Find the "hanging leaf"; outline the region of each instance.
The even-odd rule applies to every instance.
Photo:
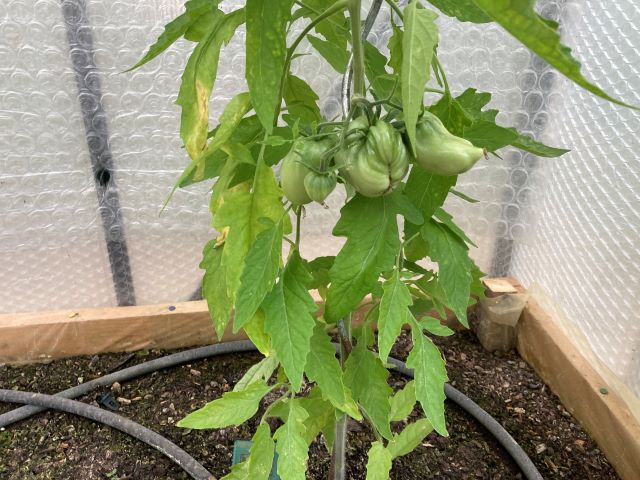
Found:
[[[404,388],[396,392],[390,400],[390,421],[401,421],[407,418],[413,410],[416,402],[415,381],[411,379],[404,387]]]
[[[310,86],[302,79],[290,73],[289,73],[285,81],[283,93],[283,97],[289,113],[299,119],[301,123],[312,123],[322,121],[322,117],[317,102],[319,98]]]
[[[329,338],[320,324],[316,324],[311,341],[311,349],[307,357],[305,371],[309,380],[316,382],[322,392],[322,396],[337,408],[346,413],[356,420],[361,420],[362,418],[357,406],[351,397],[351,393],[344,385],[342,376],[342,369],[336,357],[336,351]]]
[[[198,429],[223,428],[228,426],[239,425],[243,423],[255,415],[258,409],[260,401],[271,388],[263,381],[257,381],[249,386],[244,390],[240,392],[227,392],[220,398],[208,403],[203,407],[193,412],[183,419],[176,425],[183,428]]]
[[[273,355],[264,358],[258,363],[253,365],[236,384],[233,389],[234,392],[244,391],[248,386],[260,380],[268,381],[277,367],[278,365],[278,359]]]
[[[196,158],[205,147],[207,137],[209,116],[209,100],[216,76],[221,47],[229,42],[238,26],[245,21],[245,13],[243,8],[220,17],[211,27],[207,35],[198,45],[190,56],[182,76],[182,81],[176,103],[182,107],[180,132],[186,151],[192,159]]]
[[[318,307],[308,291],[308,285],[312,278],[302,262],[299,254],[296,250],[291,255],[278,283],[265,299],[262,306],[266,315],[265,328],[272,340],[273,347],[294,390],[299,391],[302,382],[302,378],[310,348],[310,342],[315,324],[313,315]]]
[[[453,311],[460,322],[468,327],[466,312],[469,303],[471,278],[470,271],[472,263],[469,258],[467,246],[451,230],[441,223],[431,220],[423,225],[421,229],[422,238],[427,242],[430,258],[439,264],[438,283],[441,286],[447,300],[447,306]]]
[[[190,0],[185,3],[185,12],[172,21],[165,25],[163,32],[140,60],[136,64],[125,71],[126,72],[136,69],[152,60],[163,52],[177,40],[182,36],[197,22],[205,15],[212,22],[216,20],[216,15],[223,13],[216,9],[221,0]]]
[[[407,366],[414,369],[414,373],[416,396],[427,418],[436,431],[442,435],[448,435],[445,422],[444,402],[445,398],[444,385],[448,379],[444,362],[438,349],[429,338],[423,335],[422,330],[416,320],[412,318],[412,335],[413,347],[407,359]]]
[[[389,399],[393,392],[387,382],[389,373],[377,355],[367,349],[365,344],[360,342],[352,351],[345,365],[345,384],[351,391],[355,399],[366,413],[380,434],[388,440],[392,437],[389,424],[390,404]]]
[[[199,267],[205,271],[202,283],[202,293],[203,297],[207,302],[208,309],[214,324],[215,331],[218,339],[222,339],[227,325],[230,319],[233,303],[232,299],[228,297],[226,286],[226,271],[222,263],[223,248],[216,247],[216,240],[212,240],[204,246],[203,259]]]
[[[280,200],[282,192],[276,181],[273,171],[262,162],[257,164],[254,183],[248,182],[235,186],[223,194],[221,206],[213,219],[213,225],[219,232],[227,232],[222,260],[222,264],[225,268],[227,277],[227,294],[235,302],[246,257],[257,235],[268,228],[262,219],[270,219],[274,222],[279,222],[285,214],[284,208]],[[238,330],[238,326],[234,326],[234,331]],[[285,225],[285,233],[288,225]]]
[[[393,459],[407,454],[414,450],[433,430],[433,427],[428,419],[421,419],[408,425],[399,434],[394,435],[393,439],[389,441],[387,447]]]
[[[274,437],[277,441],[276,450],[278,454],[278,461],[277,472],[282,480],[305,480],[306,468],[308,456],[308,447],[304,438],[305,432],[304,423],[308,416],[307,412],[301,404],[299,399],[293,399],[288,402],[288,415],[284,423],[275,433]]]
[[[434,49],[438,42],[438,29],[435,23],[437,16],[433,11],[419,8],[419,2],[413,1],[404,9],[404,33],[402,41],[402,67],[401,71],[402,101],[406,130],[411,148],[415,154],[416,132],[416,124],[424,98],[424,88],[430,76],[432,58]]]
[[[252,318],[275,283],[280,267],[282,252],[283,218],[276,223],[266,220],[265,224],[271,223],[271,226],[259,233],[251,246],[246,258],[245,266],[242,272],[239,289],[237,294],[234,324],[235,328],[241,328]]]
[[[463,22],[484,23],[491,22],[491,18],[487,15],[479,8],[474,4],[473,0],[427,0],[433,5],[446,15],[452,17],[454,17]]]
[[[266,423],[261,423],[253,436],[249,456],[249,461],[248,478],[255,480],[267,480],[271,472],[275,449],[275,444],[271,436],[270,426]]]
[[[352,311],[377,282],[380,273],[391,269],[400,245],[396,217],[399,210],[396,197],[402,194],[397,190],[389,195],[373,198],[364,197],[358,194],[341,209],[341,216],[333,230],[334,236],[347,236],[347,241],[336,258],[329,274],[331,280],[325,308],[325,319],[330,322],[335,322]]]
[[[571,49],[560,43],[560,36],[557,30],[558,24],[544,19],[534,10],[535,0],[472,0],[486,15],[500,25],[523,44],[572,81],[595,95],[616,104],[629,107],[630,105],[612,97],[597,86],[584,78],[580,70],[582,65],[571,55]]]
[[[246,61],[246,76],[254,108],[265,130],[270,134],[273,129],[275,116],[280,107],[280,91],[287,52],[286,37],[287,25],[291,17],[291,10],[294,0],[280,0],[276,2],[268,0],[247,0],[246,4],[247,16]]]
[[[372,443],[371,447],[368,453],[367,471],[366,480],[388,480],[392,465],[392,456],[388,449],[384,447],[382,443],[378,441]]]
[[[403,325],[406,321],[409,312],[408,307],[413,303],[408,289],[402,280],[400,279],[399,270],[395,269],[391,277],[383,284],[383,294],[380,303],[378,321],[378,344],[380,359],[384,362],[386,362],[392,347],[401,331]]]
[[[333,42],[328,41],[312,35],[307,36],[309,42],[316,50],[339,74],[345,74],[350,54],[345,46],[340,46]]]

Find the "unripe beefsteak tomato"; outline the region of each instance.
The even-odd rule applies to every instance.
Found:
[[[329,139],[317,140],[302,138],[297,140],[288,154],[284,158],[280,170],[280,181],[285,197],[295,205],[301,205],[309,203],[314,199],[307,192],[305,188],[305,179],[307,175],[320,169],[324,153],[333,146],[333,140]]]

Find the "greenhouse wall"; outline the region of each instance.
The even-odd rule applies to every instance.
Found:
[[[183,8],[183,1],[7,0],[0,3],[0,220],[0,313],[172,302],[196,298],[201,274],[198,265],[203,244],[213,236],[207,202],[209,183],[178,191],[163,211],[162,207],[187,160],[178,135],[180,112],[175,104],[182,69],[193,44],[183,40],[141,70],[123,74]],[[573,151],[558,159],[545,159],[507,148],[458,179],[459,190],[481,201],[472,205],[454,197],[446,207],[479,246],[472,252],[480,267],[490,275],[514,275],[527,286],[538,285],[562,308],[604,364],[640,395],[640,218],[637,196],[640,186],[640,117],[638,113],[600,100],[571,84],[495,25],[474,25],[441,18],[441,58],[456,94],[466,85],[494,93],[490,107],[500,109],[499,122]],[[561,21],[563,39],[583,61],[586,75],[616,97],[640,105],[640,30],[640,12],[632,0],[614,2],[556,0],[541,2],[542,15]],[[331,208],[312,207],[306,212],[303,254],[309,256],[338,252],[341,244],[329,236],[345,194],[336,193],[328,202]],[[322,99],[321,108],[326,117],[340,115],[339,77],[317,56],[301,56],[293,63],[297,73],[308,80]],[[241,34],[223,52],[211,106],[213,122],[228,99],[244,88]],[[380,46],[386,45],[391,32],[374,28],[369,40]],[[226,11],[243,2],[236,0],[221,3]]]

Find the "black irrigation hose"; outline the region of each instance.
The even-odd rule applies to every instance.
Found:
[[[240,353],[256,350],[255,346],[249,341],[235,341],[196,348],[180,352],[124,369],[68,389],[49,398],[64,400],[84,395],[102,386],[108,386],[116,382],[121,382],[142,376],[159,370],[210,357],[230,353]],[[492,417],[474,402],[456,389],[447,384],[445,390],[446,397],[472,416],[491,433],[510,455],[522,471],[528,480],[542,480],[542,477],[531,460],[508,432]],[[50,408],[59,409],[56,407],[34,402],[34,405],[28,405],[0,415],[0,428],[4,427]],[[405,363],[390,356],[388,361],[394,365],[399,373],[414,378],[413,370],[406,367]],[[0,402],[12,402],[10,395],[16,393],[22,393],[28,396],[37,394],[0,390]],[[119,419],[123,417],[77,402],[71,403],[89,407]],[[129,420],[122,419],[154,435],[160,436]],[[145,439],[139,436],[131,435],[147,443]],[[28,402],[16,401],[15,403],[32,403]],[[208,477],[193,477],[199,479]],[[183,468],[183,464],[176,462]],[[98,422],[102,420],[93,419]]]
[[[44,408],[49,408],[81,416],[106,425],[125,433],[143,442],[160,451],[178,465],[196,480],[211,480],[215,478],[208,470],[186,452],[164,437],[124,417],[91,405],[57,396],[28,392],[0,389],[0,401],[12,403],[19,403],[31,405],[37,405]]]

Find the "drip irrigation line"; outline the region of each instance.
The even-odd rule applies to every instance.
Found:
[[[235,341],[191,349],[133,366],[63,391],[54,396],[49,396],[9,390],[0,390],[0,402],[20,403],[30,404],[0,415],[0,427],[4,427],[50,408],[72,412],[68,410],[58,408],[42,397],[50,397],[63,403],[65,399],[75,398],[88,393],[102,386],[108,386],[115,382],[122,382],[164,369],[210,357],[225,354],[255,351],[256,347],[249,341]],[[447,398],[467,412],[489,431],[505,449],[522,471],[527,480],[542,480],[542,477],[529,457],[508,432],[492,417],[473,401],[452,386],[445,384],[445,393]],[[162,437],[129,420],[107,411],[79,402],[71,402],[74,409],[80,412],[85,407],[104,413],[106,417],[114,417],[130,423],[134,433],[138,433],[141,428],[158,437]],[[410,378],[414,378],[414,371],[406,367],[405,363],[390,356],[388,362],[393,364],[398,372]],[[131,435],[153,446],[164,453],[186,470],[185,465],[192,464],[177,461],[174,453],[169,454],[147,441],[146,437]],[[210,473],[204,470],[210,477],[192,476],[198,480],[211,478]],[[15,393],[21,393],[27,396],[18,401]],[[99,418],[86,417],[98,422],[105,423]],[[35,395],[33,402],[29,401],[30,395]],[[109,425],[122,431],[129,432],[107,423]],[[115,425],[120,425],[122,421],[118,420]],[[170,444],[169,440],[163,439]]]

